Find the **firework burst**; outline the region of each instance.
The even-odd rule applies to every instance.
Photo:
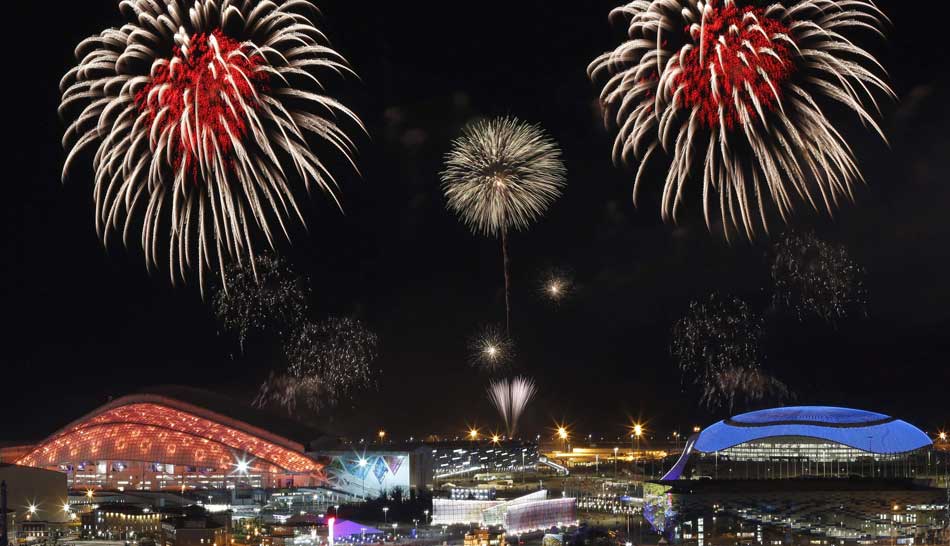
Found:
[[[864,284],[865,270],[853,261],[845,247],[818,239],[811,233],[790,233],[774,245],[771,273],[773,284],[773,306],[791,310],[801,321],[812,314],[832,324],[847,317],[850,313],[867,314],[867,294]]]
[[[517,426],[524,411],[537,392],[536,385],[532,379],[520,376],[512,379],[502,379],[491,382],[488,390],[489,398],[501,417],[505,425],[508,437],[513,438],[517,431]]]
[[[469,344],[470,354],[470,361],[473,366],[487,373],[492,374],[505,370],[511,366],[515,356],[515,344],[505,333],[503,328],[496,325],[489,325],[470,340]]]
[[[266,254],[255,256],[253,268],[240,267],[236,264],[229,264],[224,271],[225,280],[230,290],[219,289],[212,298],[213,311],[225,329],[236,334],[243,349],[249,335],[254,332],[269,332],[277,335],[278,339],[285,339],[305,321],[309,289],[304,280],[292,272],[282,258]]]
[[[636,0],[614,10],[611,15],[628,19],[628,41],[593,60],[588,70],[592,80],[607,79],[600,96],[606,123],[618,126],[613,153],[615,161],[639,160],[633,193],[635,204],[647,163],[661,152],[671,154],[660,207],[664,219],[674,218],[687,193],[687,180],[702,171],[702,200],[706,225],[712,229],[711,209],[717,205],[727,238],[732,227],[754,238],[758,223],[768,232],[767,207],[770,202],[785,222],[797,200],[832,214],[843,198],[852,199],[852,185],[862,177],[847,142],[825,115],[819,99],[838,103],[855,113],[861,122],[885,138],[870,110],[879,113],[875,93],[895,97],[877,60],[845,34],[863,30],[880,35],[885,16],[870,0],[800,0],[755,2],[742,0]]]
[[[546,272],[542,277],[538,290],[540,295],[549,302],[555,305],[559,305],[567,300],[573,293],[575,288],[572,275],[566,271],[558,269],[553,269]]]
[[[452,150],[446,155],[446,165],[441,174],[443,190],[449,206],[474,233],[500,238],[503,252],[506,308],[506,329],[510,334],[510,292],[509,259],[507,239],[509,231],[525,229],[540,217],[561,194],[564,186],[566,173],[557,144],[538,126],[525,123],[515,118],[497,118],[490,120],[482,120],[469,124],[463,131],[462,136],[453,142]]]
[[[351,397],[355,392],[375,385],[375,372],[373,365],[378,355],[378,337],[357,319],[333,317],[316,323],[307,323],[287,346],[285,351],[288,359],[287,375],[297,380],[319,382],[325,405],[335,405]]]
[[[306,0],[280,0],[259,3],[248,0],[122,0],[118,6],[128,22],[81,41],[75,52],[78,64],[62,78],[60,115],[69,122],[62,143],[69,151],[62,174],[64,178],[81,152],[94,147],[96,226],[106,245],[112,232],[120,232],[125,243],[134,223],[141,223],[141,242],[148,268],[159,261],[160,233],[169,233],[168,258],[172,281],[194,266],[203,289],[205,268],[224,270],[225,260],[253,258],[253,234],[261,233],[273,247],[276,228],[289,239],[286,223],[292,216],[304,222],[294,194],[298,181],[309,192],[314,185],[336,200],[337,184],[321,158],[311,149],[308,139],[322,140],[352,164],[354,144],[337,122],[341,117],[362,128],[356,114],[323,92],[319,74],[351,72],[342,57],[327,45],[325,37],[310,20],[317,10]]]
[[[712,409],[728,404],[730,411],[736,399],[744,397],[748,401],[759,400],[769,395],[784,397],[789,394],[788,389],[760,368],[764,356],[761,350],[764,327],[762,319],[752,311],[746,303],[736,298],[725,298],[713,293],[708,300],[701,302],[692,302],[686,316],[675,323],[672,332],[671,353],[685,379],[699,387],[702,391],[700,402]]]

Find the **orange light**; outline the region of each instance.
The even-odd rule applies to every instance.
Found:
[[[40,445],[29,454],[19,460],[18,464],[26,466],[45,466],[44,461],[55,464],[84,458],[95,459],[95,454],[107,452],[117,459],[148,460],[161,460],[171,464],[187,465],[197,463],[229,467],[233,452],[243,452],[270,465],[295,472],[315,472],[321,469],[320,465],[304,455],[234,428],[178,410],[152,403],[137,403],[108,410],[68,429]],[[137,442],[126,441],[133,437],[139,438]]]

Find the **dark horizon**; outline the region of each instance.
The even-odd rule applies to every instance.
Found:
[[[739,296],[768,318],[765,366],[799,395],[791,404],[844,406],[886,413],[930,432],[950,428],[946,391],[950,383],[950,285],[944,280],[950,267],[950,155],[950,73],[944,36],[920,24],[922,8],[893,0],[879,3],[892,20],[886,44],[875,46],[901,102],[883,102],[883,125],[890,147],[862,131],[854,116],[838,115],[868,183],[830,221],[800,208],[794,226],[843,245],[868,272],[869,317],[853,317],[833,327],[817,320],[803,322],[769,309],[768,244],[782,231],[776,223],[772,240],[726,242],[708,232],[695,209],[683,214],[679,226],[661,222],[655,179],[635,209],[630,198],[635,170],[611,163],[612,133],[604,129],[597,110],[598,88],[586,79],[587,63],[614,45],[623,29],[608,23],[608,11],[620,2],[599,0],[567,10],[541,1],[363,6],[348,2],[321,2],[320,26],[361,77],[331,84],[366,122],[370,136],[358,139],[361,177],[339,169],[344,215],[316,191],[303,210],[309,226],[277,249],[311,283],[313,316],[346,315],[362,319],[380,336],[379,385],[331,420],[312,423],[318,428],[358,438],[383,428],[396,437],[500,428],[485,395],[486,380],[467,364],[467,340],[484,324],[504,321],[501,258],[497,241],[471,235],[445,206],[437,177],[450,142],[473,117],[510,114],[541,125],[561,144],[568,173],[567,191],[535,227],[512,236],[513,334],[518,343],[518,370],[535,378],[540,390],[521,427],[528,433],[545,433],[558,421],[581,433],[616,435],[635,419],[661,434],[718,421],[730,412],[699,408],[696,390],[683,382],[669,354],[670,328],[692,302],[714,292]],[[82,38],[122,22],[113,0],[49,6],[32,3],[16,5],[13,44],[24,44],[13,60],[20,87],[7,87],[10,135],[15,138],[4,201],[2,296],[7,317],[0,380],[1,441],[38,440],[111,398],[160,384],[188,385],[248,398],[280,358],[266,339],[253,340],[243,356],[234,337],[222,332],[195,282],[172,287],[164,265],[148,275],[135,237],[104,250],[94,229],[90,164],[79,162],[66,184],[60,183],[62,122],[56,116],[59,78],[74,62],[72,50]],[[543,273],[552,266],[571,270],[579,288],[570,301],[554,309],[537,294]]]

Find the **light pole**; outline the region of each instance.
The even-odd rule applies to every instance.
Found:
[[[525,482],[525,449],[523,446],[522,448],[521,456],[522,460],[521,472],[522,476],[522,484],[526,483]]]
[[[617,462],[619,447],[615,446],[613,449],[614,453],[615,473],[615,479],[619,478],[618,477],[618,460]]]
[[[429,515],[430,511],[427,509],[423,511],[425,517],[424,521],[426,525],[429,525]]]
[[[388,523],[388,515],[389,507],[387,506],[388,507],[383,507],[382,509],[384,516],[384,524]]]
[[[639,464],[640,456],[640,438],[643,432],[643,428],[641,424],[634,424],[633,430],[636,442],[636,460]]]
[[[361,468],[362,494],[364,501],[366,500],[365,481],[366,472],[365,468],[368,463],[364,456],[359,459],[358,465]]]

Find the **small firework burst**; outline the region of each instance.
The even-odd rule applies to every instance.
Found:
[[[515,118],[497,118],[473,122],[465,128],[461,137],[454,141],[451,151],[446,155],[446,165],[441,174],[442,186],[450,210],[456,213],[473,232],[501,239],[505,286],[506,330],[510,335],[510,288],[509,259],[507,239],[509,231],[525,229],[540,217],[561,194],[564,186],[566,173],[558,145],[538,126],[525,123]]]
[[[830,243],[819,239],[812,233],[789,233],[774,245],[771,269],[773,285],[773,306],[788,309],[801,321],[810,316],[816,316],[833,325],[851,314],[867,315],[867,292],[864,285],[865,270],[852,260],[844,245]]]
[[[501,417],[505,425],[508,438],[513,438],[517,431],[518,424],[523,413],[527,406],[537,393],[536,385],[531,378],[518,376],[512,379],[501,379],[492,382],[488,390],[489,398]]]
[[[275,335],[280,339],[284,339],[304,322],[307,309],[309,290],[303,279],[291,271],[282,258],[268,254],[263,254],[255,257],[251,267],[242,267],[236,264],[229,264],[223,273],[229,290],[219,289],[212,298],[213,309],[224,329],[237,335],[241,348],[245,346],[248,336],[254,332],[267,332]]]
[[[764,357],[761,346],[764,330],[763,320],[751,310],[747,304],[738,298],[726,297],[713,294],[704,302],[693,301],[686,316],[675,323],[672,332],[671,353],[685,379],[702,389],[700,402],[713,409],[728,403],[730,411],[736,399],[744,397],[748,401],[759,400],[767,395],[786,396],[789,392],[781,383],[767,375],[760,367]]]
[[[717,208],[727,238],[732,227],[754,238],[759,223],[768,232],[768,209],[773,207],[786,222],[796,202],[805,202],[817,210],[824,208],[831,215],[843,199],[853,199],[852,188],[862,178],[850,146],[825,114],[823,102],[841,104],[885,139],[872,113],[879,110],[875,95],[896,96],[884,80],[884,70],[871,54],[855,43],[853,34],[863,31],[879,35],[886,17],[870,0],[853,0],[843,3],[832,0],[634,0],[612,11],[610,16],[628,20],[628,41],[595,59],[588,68],[591,80],[606,80],[600,96],[606,123],[618,127],[613,152],[615,162],[640,161],[632,193],[635,203],[648,162],[661,153],[671,154],[660,207],[664,219],[675,219],[678,208],[693,195],[700,196],[707,226],[712,227],[712,208]],[[702,172],[702,188],[691,191],[689,179]]]
[[[357,116],[333,97],[323,94],[322,74],[352,73],[343,58],[327,45],[325,36],[311,21],[317,10],[307,0],[278,0],[260,3],[243,0],[121,0],[118,5],[127,23],[81,41],[75,52],[78,64],[64,75],[59,113],[69,123],[62,142],[69,151],[63,170],[64,179],[80,153],[94,146],[96,228],[106,244],[111,232],[119,232],[125,242],[133,225],[141,224],[141,242],[148,268],[159,261],[159,247],[166,247],[172,281],[195,267],[203,289],[205,268],[223,271],[226,261],[253,259],[253,234],[261,234],[271,246],[279,233],[289,238],[286,221],[295,218],[304,223],[295,194],[317,187],[337,202],[337,182],[309,143],[320,140],[351,164],[356,146],[338,122],[344,119],[363,129]],[[160,243],[161,234],[167,232],[170,242]]]
[[[558,305],[570,298],[574,291],[575,287],[572,275],[567,271],[560,269],[551,269],[544,274],[538,289],[541,296],[547,301],[553,304]]]
[[[503,328],[497,325],[489,325],[472,338],[469,343],[470,355],[470,361],[473,366],[489,374],[493,374],[509,369],[515,357],[515,345],[513,340],[507,336]]]

